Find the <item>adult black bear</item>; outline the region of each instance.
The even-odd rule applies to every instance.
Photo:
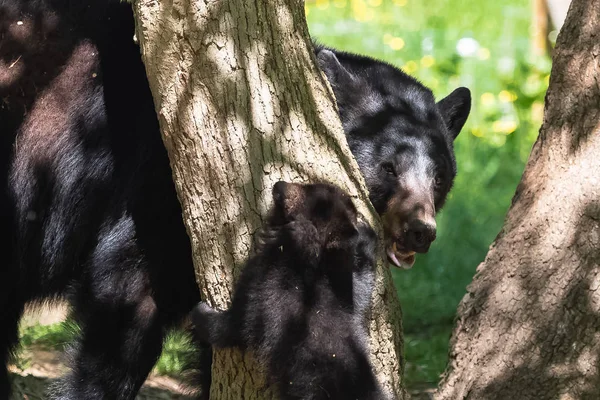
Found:
[[[192,313],[192,319],[201,339],[220,347],[237,346],[252,349],[266,368],[268,376],[283,400],[318,399],[339,399],[382,400],[387,398],[379,387],[367,357],[366,344],[365,313],[370,302],[373,283],[377,239],[375,233],[366,223],[357,221],[357,212],[349,197],[337,187],[324,184],[301,185],[278,182],[273,189],[273,207],[268,221],[259,236],[263,238],[255,253],[244,268],[234,291],[231,307],[225,311],[215,311],[202,302]]]
[[[467,119],[471,104],[470,91],[465,88],[459,88],[436,104],[433,93],[417,81],[391,65],[367,57],[336,51],[318,45],[315,50],[320,65],[332,86],[336,98],[341,119],[351,151],[356,159],[368,187],[371,201],[378,212],[382,214],[388,258],[396,266],[407,268],[413,267],[415,253],[427,252],[436,235],[435,214],[443,205],[452,186],[456,171],[453,143]]]
[[[0,0],[0,86],[1,156],[0,226],[4,259],[0,272],[0,399],[8,398],[9,382],[5,365],[11,349],[17,340],[17,324],[25,303],[68,295],[82,334],[70,373],[52,395],[62,399],[133,399],[159,356],[167,329],[182,320],[200,299],[191,262],[191,250],[172,180],[168,158],[161,139],[152,99],[138,47],[132,42],[134,23],[130,6],[118,1]]]
[[[427,252],[436,234],[435,214],[443,205],[452,186],[456,172],[453,143],[466,121],[471,107],[471,94],[467,88],[459,88],[436,104],[432,92],[417,81],[391,65],[370,58],[317,46],[315,51],[319,62],[333,88],[348,143],[368,186],[371,201],[382,217],[389,260],[398,267],[411,268],[415,259],[414,254]]]
[[[0,228],[3,262],[0,273],[0,398],[7,398],[10,386],[5,365],[17,340],[17,325],[25,303],[68,296],[83,331],[71,372],[54,395],[64,399],[132,399],[158,357],[166,330],[180,322],[200,299],[194,277],[190,249],[171,175],[168,158],[160,137],[153,103],[137,45],[132,42],[134,24],[130,5],[117,0],[0,0]],[[334,88],[346,133],[379,211],[385,214],[391,260],[410,260],[406,253],[424,249],[424,234],[410,233],[414,243],[401,240],[404,224],[415,219],[402,209],[405,203],[426,210],[421,220],[432,222],[431,198],[439,205],[447,193],[454,174],[451,139],[460,130],[468,109],[464,90],[436,104],[428,90],[389,65],[373,60],[317,48],[318,57]],[[440,169],[435,190],[432,165]]]

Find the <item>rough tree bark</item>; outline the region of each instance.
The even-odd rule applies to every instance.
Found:
[[[360,211],[377,226],[377,219],[370,205],[364,183],[345,141],[331,92],[324,77],[316,66],[304,15],[303,0],[135,0],[134,5],[137,23],[137,34],[159,117],[163,138],[169,154],[188,232],[192,242],[198,282],[202,295],[212,305],[224,308],[230,299],[232,284],[251,248],[251,239],[269,205],[272,184],[281,179],[292,181],[328,181],[338,184],[352,194]],[[384,267],[382,250],[371,325],[371,351],[373,364],[382,383],[400,398],[405,397],[402,382],[402,344],[400,309],[389,271]],[[211,399],[267,399],[273,396],[251,356],[232,350],[222,350],[214,353]]]
[[[502,229],[477,273],[458,309],[458,317],[451,342],[450,363],[436,396],[439,400],[476,399],[600,399],[600,114],[600,0],[574,0],[558,39],[546,102],[545,119]]]

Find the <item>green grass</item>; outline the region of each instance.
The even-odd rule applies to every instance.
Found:
[[[20,329],[20,345],[23,347],[35,346],[43,349],[58,350],[62,350],[71,343],[76,337],[78,330],[76,324],[68,322],[63,322],[49,325],[35,325],[26,327]]]
[[[63,351],[68,346],[75,342],[79,329],[75,323],[67,321],[65,322],[47,325],[34,325],[26,327],[20,329],[20,344],[21,348],[34,348],[46,350],[52,350]],[[180,330],[174,330],[168,334],[164,344],[162,353],[154,368],[154,372],[160,375],[179,377],[183,370],[194,364],[193,360],[198,354],[194,347],[192,346],[191,337],[188,333]],[[17,353],[16,365],[22,368],[26,366],[29,360],[19,357],[19,353]]]
[[[405,333],[405,355],[406,359],[405,370],[405,374],[406,382],[410,385],[417,383],[436,384],[440,373],[444,370],[447,360],[446,354],[448,347],[448,342],[452,329],[451,325],[443,325],[436,327],[430,327],[419,334]]]
[[[319,0],[307,2],[307,16],[311,34],[325,44],[344,50],[370,55],[401,67],[430,87],[438,97],[445,96],[458,86],[464,85],[471,89],[473,96],[473,109],[466,126],[456,142],[456,154],[459,170],[454,187],[446,206],[438,218],[439,236],[428,255],[419,257],[413,269],[407,272],[395,271],[394,278],[403,307],[407,362],[406,383],[436,382],[447,361],[447,346],[457,305],[480,262],[500,228],[540,125],[543,100],[551,63],[546,57],[530,57],[529,40],[530,10],[529,0],[484,1],[473,0]],[[186,363],[190,353],[189,340],[182,333],[174,333],[167,341],[164,352],[155,369],[159,373],[177,376]],[[26,328],[22,333],[24,345],[40,345],[61,349],[71,339],[76,331],[71,325]],[[462,57],[457,52],[457,43],[462,38],[473,38],[479,43],[472,56]]]
[[[194,364],[194,360],[198,355],[198,351],[193,347],[190,335],[186,332],[178,330],[174,330],[168,335],[164,345],[162,353],[154,368],[154,372],[160,375],[165,375],[180,378],[182,371]]]

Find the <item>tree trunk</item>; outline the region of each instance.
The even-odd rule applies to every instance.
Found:
[[[545,119],[502,229],[477,273],[458,309],[458,317],[451,342],[450,363],[436,395],[436,399],[537,399],[600,399],[600,188],[600,0],[574,0],[558,39],[546,102]]]
[[[233,282],[250,251],[252,235],[261,224],[269,205],[272,184],[281,179],[298,182],[330,181],[349,191],[361,212],[377,227],[379,222],[370,205],[365,185],[345,140],[330,88],[316,65],[305,20],[303,2],[296,0],[137,0],[134,4],[139,38],[165,144],[168,151],[188,233],[192,241],[197,279],[203,297],[212,305],[221,308],[228,307]],[[400,398],[404,398],[401,322],[399,303],[381,249],[371,328],[371,359],[381,382]],[[267,399],[273,397],[251,356],[235,350],[221,350],[214,353],[211,397],[215,399]]]

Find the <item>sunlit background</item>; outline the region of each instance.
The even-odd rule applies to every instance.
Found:
[[[490,244],[498,233],[542,121],[543,103],[551,66],[549,57],[532,51],[532,5],[530,0],[307,0],[306,13],[311,35],[323,44],[339,49],[367,55],[390,62],[417,78],[432,89],[437,98],[443,97],[459,86],[467,86],[473,93],[473,108],[467,123],[456,142],[458,174],[447,204],[438,217],[438,238],[426,256],[420,256],[412,270],[393,272],[402,307],[406,339],[407,383],[411,385],[427,382],[436,383],[446,364],[448,343],[457,306],[474,274],[477,266],[484,258]]]

